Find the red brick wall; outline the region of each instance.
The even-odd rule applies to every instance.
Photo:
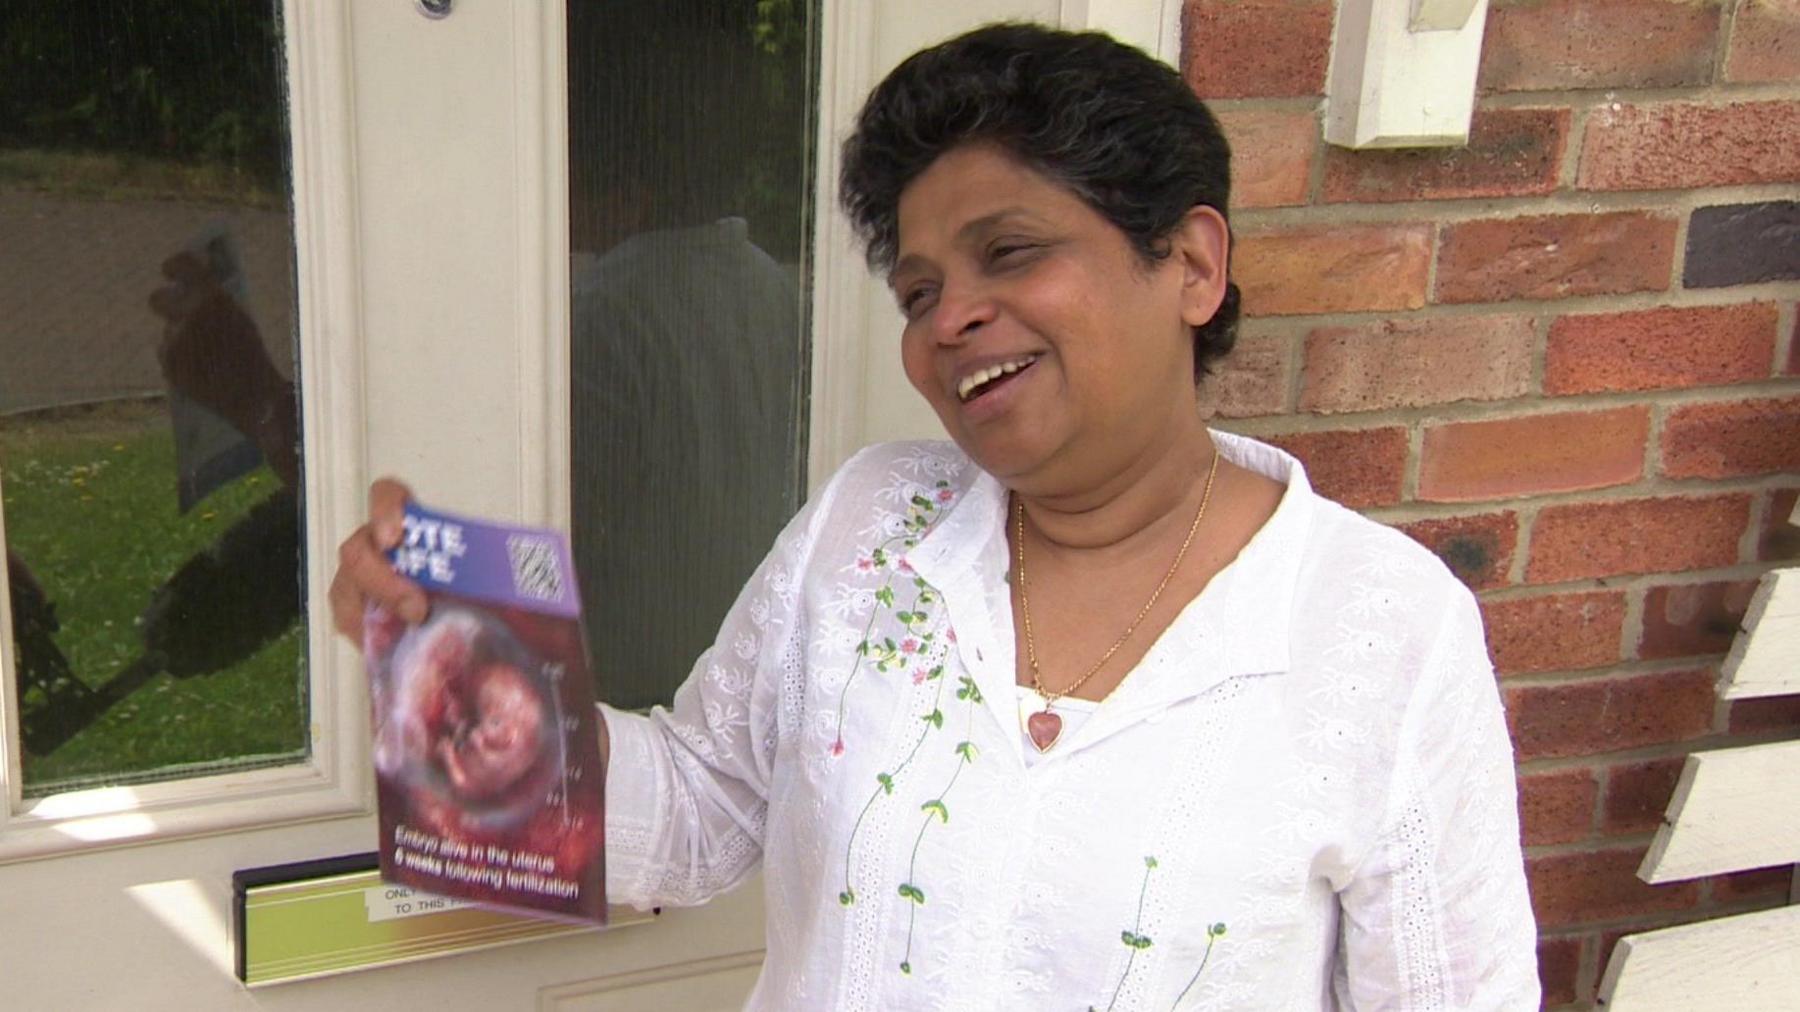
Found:
[[[1353,152],[1323,145],[1320,127],[1334,7],[1328,0],[1187,0],[1183,72],[1220,115],[1235,148],[1235,268],[1248,317],[1238,349],[1209,388],[1223,427],[1273,439],[1303,457],[1322,491],[1405,530],[1435,550],[1481,597],[1520,764],[1523,817],[1548,1006],[1587,1007],[1613,941],[1633,930],[1782,903],[1789,884],[1785,869],[1652,888],[1634,876],[1688,750],[1800,734],[1800,700],[1717,704],[1711,687],[1757,576],[1778,560],[1800,558],[1800,533],[1781,526],[1800,489],[1800,190],[1800,0],[1492,0],[1470,146],[1419,152]]]

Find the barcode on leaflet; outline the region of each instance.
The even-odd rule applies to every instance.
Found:
[[[506,540],[515,591],[521,596],[538,600],[558,600],[562,595],[562,580],[557,553],[553,542],[544,539],[513,535]]]

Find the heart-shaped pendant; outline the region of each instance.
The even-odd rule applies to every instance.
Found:
[[[1062,732],[1063,724],[1061,716],[1047,709],[1030,714],[1026,721],[1026,730],[1032,742],[1040,753],[1046,752],[1056,744]]]

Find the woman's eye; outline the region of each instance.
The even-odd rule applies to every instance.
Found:
[[[915,319],[929,309],[932,292],[929,286],[921,286],[904,291],[899,300],[899,306],[904,316],[910,320]]]
[[[1035,244],[1018,241],[1007,241],[994,244],[989,251],[989,259],[994,262],[1000,262],[1019,259],[1023,255],[1037,248]]]

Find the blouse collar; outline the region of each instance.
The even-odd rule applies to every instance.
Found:
[[[1300,462],[1286,452],[1245,437],[1214,431],[1215,444],[1228,460],[1286,486],[1275,511],[1233,560],[1178,615],[1131,674],[1059,752],[1073,752],[1232,677],[1283,674],[1290,666],[1293,600],[1306,540],[1318,502]],[[1005,578],[1010,562],[1006,533],[1009,494],[996,478],[980,470],[960,500],[907,555],[910,565],[944,595],[964,664],[996,716],[1008,729],[1016,723],[1014,634],[1009,590]],[[1017,733],[1007,736],[1018,748]]]

